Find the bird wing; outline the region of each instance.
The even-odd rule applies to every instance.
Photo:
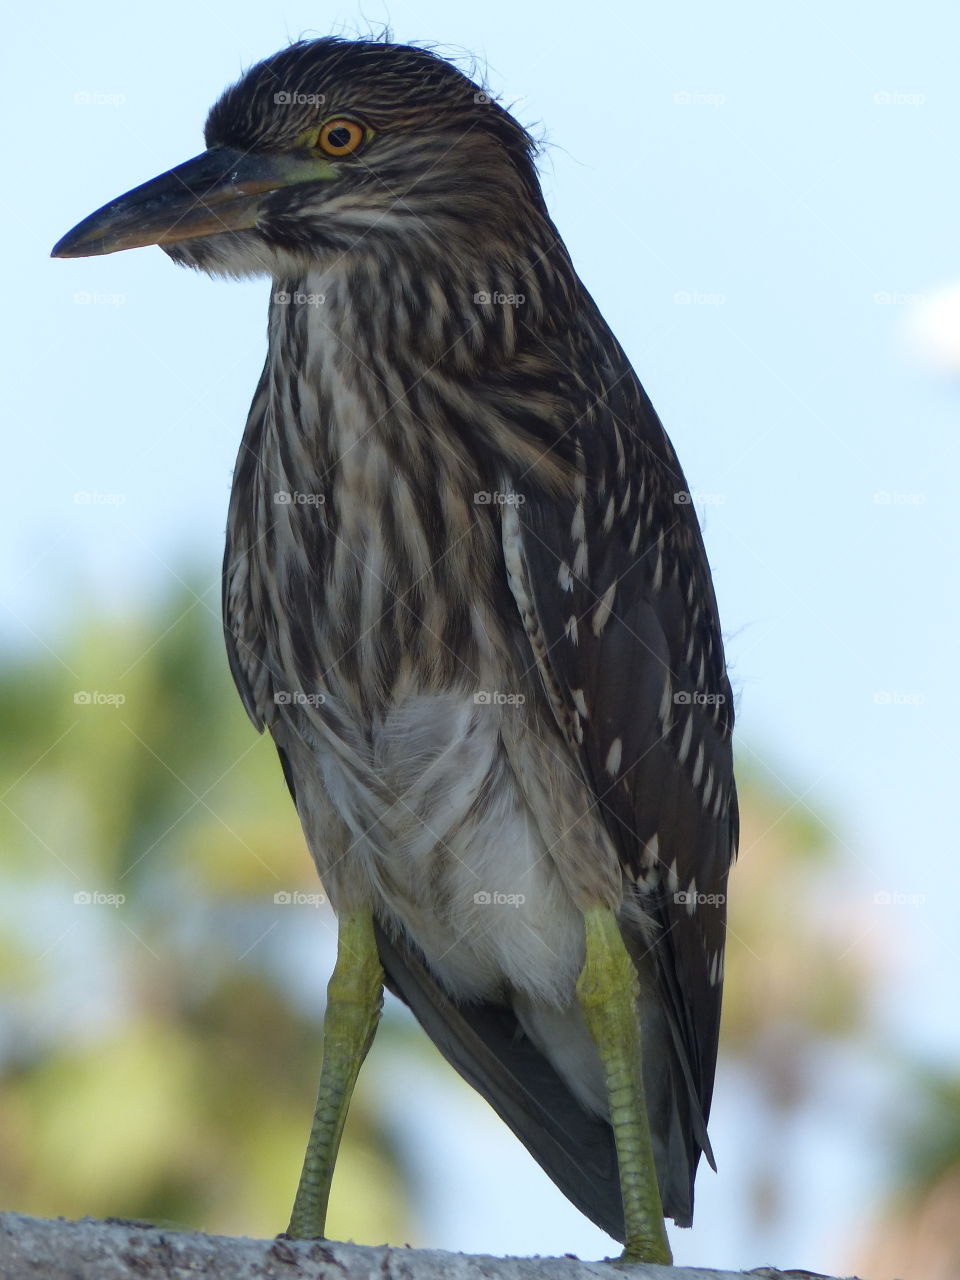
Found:
[[[225,642],[231,673],[247,713],[259,733],[270,720],[270,708],[275,680],[268,663],[262,628],[253,612],[250,574],[258,571],[258,558],[252,554],[263,534],[263,523],[258,524],[258,514],[250,508],[260,490],[253,479],[263,450],[260,446],[269,394],[269,359],[265,364],[252,402],[237,459],[228,515],[227,534],[221,581],[222,618]]]
[[[569,426],[577,475],[565,497],[537,488],[534,472],[504,479],[518,500],[502,508],[502,531],[508,579],[556,719],[605,820],[635,902],[655,925],[652,950],[660,997],[680,1066],[696,1100],[686,1125],[691,1181],[701,1147],[711,1159],[705,1129],[714,1079],[721,1000],[727,874],[736,849],[738,820],[731,751],[733,708],[709,566],[686,481],[659,418],[620,348],[588,298],[587,325],[565,341],[588,347],[554,352],[560,380],[568,369],[593,369],[593,382],[571,384],[577,418]],[[637,967],[651,946],[649,935],[626,912],[620,922]]]

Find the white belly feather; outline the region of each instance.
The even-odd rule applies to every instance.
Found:
[[[349,856],[360,859],[374,893],[424,953],[433,971],[453,996],[466,999],[500,996],[507,987],[553,1005],[568,1005],[583,958],[582,920],[560,879],[542,835],[531,816],[508,761],[500,733],[502,707],[474,701],[473,693],[414,694],[395,706],[373,732],[371,767],[396,799],[386,815],[370,814],[365,827],[374,838],[360,841]],[[323,774],[334,804],[356,824],[359,796],[351,793],[351,777],[330,756]]]
[[[493,999],[510,1003],[523,1027],[589,1110],[606,1115],[607,1103],[600,1061],[576,1002],[574,987],[585,957],[582,918],[561,880],[548,847],[517,784],[501,738],[501,707],[476,703],[472,694],[413,695],[394,708],[373,735],[373,765],[398,799],[384,819],[370,815],[371,841],[359,840],[349,856],[360,860],[373,895],[422,951],[433,973],[456,1000]],[[349,781],[328,756],[325,779],[335,801],[339,795],[355,822],[357,796],[348,797]]]

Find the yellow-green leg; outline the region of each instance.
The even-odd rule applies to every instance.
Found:
[[[312,1126],[288,1231],[290,1237],[315,1238],[323,1235],[333,1172],[344,1125],[358,1072],[370,1047],[381,1012],[383,996],[383,973],[375,941],[372,916],[366,912],[346,913],[339,919],[337,960],[329,983],[323,1033],[323,1052],[320,1083]]]
[[[642,1075],[642,1053],[637,999],[639,992],[638,976],[622,939],[614,912],[597,906],[585,912],[586,959],[576,987],[579,1003],[603,1063],[611,1123],[615,1134],[625,1221],[625,1246],[622,1262],[671,1263],[672,1256],[666,1233],[648,1123]]]

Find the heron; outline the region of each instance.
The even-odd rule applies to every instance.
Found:
[[[324,1016],[319,1093],[288,1234],[319,1238],[350,1097],[380,1017],[385,987],[405,1002],[444,1057],[487,1100],[570,1201],[623,1246],[626,1261],[671,1261],[665,1218],[690,1226],[699,1157],[715,1165],[706,1129],[715,1075],[724,963],[726,888],[739,828],[731,749],[734,714],[714,587],[693,500],[675,451],[636,373],[577,274],[542,197],[534,138],[478,81],[432,50],[387,41],[322,38],[297,42],[252,67],[210,109],[203,153],[103,206],[62,238],[52,255],[69,259],[158,244],[173,261],[219,277],[270,277],[267,353],[234,469],[222,579],[223,625],[232,675],[254,726],[271,734],[314,862],[337,919],[338,945]]]

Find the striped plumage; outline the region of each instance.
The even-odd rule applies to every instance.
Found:
[[[373,909],[385,975],[453,1064],[488,1098],[567,1195],[611,1234],[623,1238],[623,1211],[599,1059],[573,998],[585,951],[581,911],[591,901],[614,907],[641,980],[644,1074],[664,1213],[688,1225],[713,1084],[722,986],[726,882],[738,831],[731,754],[733,711],[710,572],[683,471],[641,384],[577,276],[542,201],[529,135],[457,69],[426,51],[383,43],[319,40],[293,46],[253,68],[210,112],[206,144],[231,156],[285,149],[315,122],[344,113],[370,128],[372,141],[337,167],[337,180],[296,184],[258,196],[256,223],[164,244],[172,258],[214,273],[271,275],[268,355],[241,444],[230,506],[222,599],[231,669],[252,720],[274,736],[312,854],[335,910]]]

